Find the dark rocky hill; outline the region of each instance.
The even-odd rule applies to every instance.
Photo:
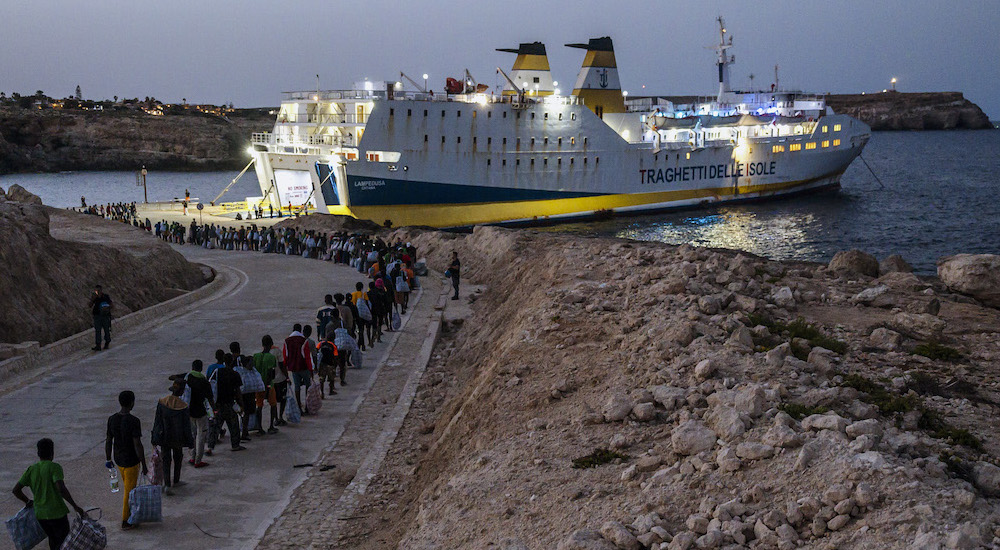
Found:
[[[47,110],[43,111],[8,107],[0,108],[0,174],[16,172],[76,170],[135,170],[144,165],[149,169],[164,170],[202,170],[239,169],[248,161],[246,152],[251,133],[268,131],[273,127],[274,117],[265,110],[239,111],[225,118],[198,113],[180,115],[154,116],[141,112],[106,112]]]
[[[836,95],[827,96],[827,103],[836,112],[850,115],[863,121],[871,126],[873,130],[937,130],[960,129],[993,129],[988,117],[978,106],[967,99],[959,92],[911,93],[887,92],[874,94]]]

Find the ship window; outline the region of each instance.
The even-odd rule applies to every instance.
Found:
[[[460,144],[461,142],[461,136],[457,136],[456,141],[456,143]]]
[[[412,109],[407,109],[407,115],[409,118],[412,114]]]
[[[807,142],[805,146],[806,150],[811,150],[816,149],[816,143],[814,142]]]
[[[516,141],[516,146],[519,147],[520,147],[521,138],[517,138]]]
[[[535,138],[531,138],[531,139],[530,143],[533,148],[535,144]]]
[[[531,119],[533,120],[535,118],[535,114],[533,111],[531,114]]]
[[[461,115],[461,112],[463,111],[459,110],[456,113],[456,115],[459,119]]]
[[[487,139],[487,145],[491,145],[492,141],[492,139],[493,138],[489,137]]]
[[[576,120],[576,113],[571,113],[571,120]]]
[[[531,157],[530,162],[531,167],[534,167],[535,161],[535,159]]]
[[[502,166],[506,167],[506,161],[507,163],[506,159],[502,159]]]
[[[563,159],[559,158],[557,160],[557,165],[560,166],[561,166],[562,160]]]
[[[518,119],[522,118],[519,116],[522,114],[519,112],[516,113],[516,118]]]
[[[821,147],[825,148],[829,147],[830,143],[829,140],[825,140],[821,142]]]
[[[574,160],[576,160],[572,157],[570,157],[570,164],[572,165],[574,164]]]
[[[823,125],[821,129],[821,130],[823,133],[827,133],[828,130],[828,126],[824,125]]]
[[[540,82],[540,78],[536,76],[537,77],[533,77],[533,83],[538,83]]]
[[[503,118],[507,118],[507,113],[505,110],[503,113]]]
[[[599,157],[595,157],[595,165],[598,164],[599,164]]]
[[[428,141],[428,136],[426,133],[424,136],[424,142],[427,143]]]
[[[547,167],[547,158],[544,158],[543,161],[543,165],[546,165]]]
[[[836,139],[834,140],[833,141],[833,146],[835,147],[840,145],[841,141],[840,139]]]
[[[492,114],[492,111],[488,111],[487,114],[487,118],[491,118]]]
[[[583,162],[585,165],[588,164],[588,157],[583,157]]]
[[[390,116],[394,116],[394,108],[390,108]]]
[[[506,145],[507,143],[507,138],[505,137],[503,138],[502,139],[502,145]]]
[[[783,145],[773,145],[772,148],[772,153],[780,153],[785,151],[785,149]]]
[[[559,137],[558,140],[558,145],[561,146],[562,144],[562,137]]]
[[[584,137],[583,140],[583,144],[586,146],[588,142],[588,138],[586,137]]]
[[[544,117],[543,117],[546,121],[548,118],[549,113],[545,112],[547,113],[544,113]]]
[[[428,116],[428,110],[424,109],[426,110],[423,110],[423,116],[426,117]]]
[[[789,145],[789,151],[798,151],[802,149],[802,144],[800,143],[793,143]]]
[[[549,141],[548,137],[544,138],[544,144],[547,145]]]
[[[442,136],[441,139],[441,143],[444,144],[445,144],[445,140],[446,140],[445,136]]]
[[[834,131],[836,132],[841,131],[842,127],[841,124],[835,124],[834,127]]]
[[[570,140],[571,145],[575,145],[575,137],[571,137],[571,142]]]
[[[560,112],[558,115],[558,120],[562,120],[563,116],[562,112],[561,114]]]
[[[519,166],[520,164],[520,159],[516,159],[516,166]]]
[[[477,143],[477,138],[475,135],[473,138],[473,145],[476,145]]]
[[[491,166],[491,159],[488,158],[487,161],[487,166]]]
[[[473,118],[477,118],[478,111],[473,110],[472,112],[473,114]]]
[[[686,153],[686,159],[688,159],[688,161],[691,157],[691,155],[688,151],[688,153]]]

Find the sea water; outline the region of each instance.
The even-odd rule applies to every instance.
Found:
[[[905,132],[876,132],[862,154],[872,171],[858,158],[843,176],[841,190],[769,201],[557,225],[540,230],[736,249],[772,258],[827,262],[839,250],[858,248],[882,258],[899,253],[921,273],[933,273],[938,258],[957,253],[1000,253],[1000,131],[977,131]],[[16,183],[39,195],[46,204],[59,207],[77,207],[83,195],[89,204],[143,201],[143,188],[136,185],[133,172],[77,172],[52,174],[19,174],[0,177],[0,188]],[[211,201],[238,175],[236,171],[196,173],[178,172],[150,172],[147,176],[147,188],[150,202],[182,198],[186,189],[203,202]],[[254,172],[247,172],[220,200],[229,201],[260,195]]]

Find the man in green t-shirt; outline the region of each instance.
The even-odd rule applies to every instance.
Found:
[[[263,392],[256,392],[255,401],[258,417],[260,421],[258,435],[275,434],[279,430],[274,426],[278,418],[276,387],[274,383],[278,366],[276,357],[271,351],[274,347],[273,340],[270,335],[264,335],[262,339],[262,351],[253,355],[253,367],[261,375],[265,388]],[[263,428],[262,413],[265,399],[270,407],[270,425],[266,433]]]
[[[69,503],[79,515],[84,515],[84,510],[74,502],[63,480],[63,471],[61,466],[53,461],[54,455],[54,444],[51,439],[45,438],[37,442],[37,453],[40,460],[28,468],[14,487],[12,493],[28,507],[33,508],[36,517],[48,538],[50,550],[58,550],[69,533],[68,509],[65,502]],[[29,499],[22,490],[26,487],[30,488],[33,499]]]

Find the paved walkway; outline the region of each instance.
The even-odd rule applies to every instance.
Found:
[[[293,257],[247,252],[210,251],[186,245],[177,247],[189,259],[214,266],[222,275],[240,280],[228,293],[143,333],[116,337],[110,349],[53,370],[41,379],[0,396],[0,481],[0,514],[8,518],[21,507],[7,490],[35,459],[34,443],[41,437],[51,437],[56,443],[56,459],[65,469],[67,485],[82,507],[101,506],[111,548],[233,549],[253,547],[284,508],[296,487],[305,479],[308,468],[293,468],[297,464],[318,463],[325,449],[334,447],[388,358],[393,370],[406,370],[418,354],[423,338],[406,337],[426,334],[428,316],[415,314],[436,300],[440,282],[427,279],[422,300],[404,319],[404,331],[385,340],[365,356],[364,369],[348,371],[348,386],[336,396],[326,399],[318,417],[305,417],[301,425],[282,428],[280,434],[253,438],[245,452],[232,454],[223,443],[207,468],[196,470],[185,464],[181,478],[189,484],[164,497],[164,521],[127,533],[120,531],[121,494],[110,494],[104,462],[104,434],[107,416],[117,411],[117,393],[131,388],[138,398],[135,413],[141,420],[147,446],[157,399],[167,394],[169,374],[185,372],[195,357],[210,363],[216,348],[228,348],[229,341],[240,341],[245,353],[256,352],[262,334],[270,334],[279,343],[297,322],[312,322],[324,294],[349,291],[361,275],[345,266]],[[0,537],[0,549],[12,548],[9,537]],[[394,346],[393,339],[402,336],[407,340]]]

